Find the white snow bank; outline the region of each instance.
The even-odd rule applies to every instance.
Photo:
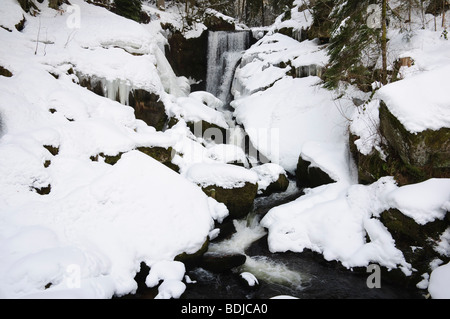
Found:
[[[225,188],[239,188],[244,186],[246,182],[254,184],[258,183],[258,175],[253,171],[236,165],[219,163],[198,163],[193,165],[186,171],[186,178],[191,181],[203,187],[215,185]]]
[[[350,131],[355,135],[359,137],[354,143],[360,153],[364,155],[369,155],[374,149],[381,152],[381,137],[379,133],[379,112],[380,100],[374,100],[361,107],[356,107],[351,118]]]
[[[305,195],[295,201],[272,209],[262,220],[261,224],[269,229],[268,241],[271,252],[282,252],[286,251],[301,252],[306,248],[322,254],[326,260],[338,260],[346,267],[366,266],[371,262],[375,262],[390,268],[400,267],[405,273],[410,273],[410,266],[404,259],[402,252],[395,247],[395,242],[387,230],[378,219],[372,218],[373,215],[379,213],[388,208],[384,200],[385,194],[397,188],[392,178],[386,177],[369,186],[355,185],[351,186],[342,182],[330,184],[307,190]],[[366,234],[370,240],[366,242]]]
[[[287,251],[302,252],[305,248],[321,253],[328,260],[339,260],[345,267],[366,266],[373,261],[389,268],[395,268],[400,267],[407,275],[411,271],[410,266],[404,259],[402,252],[395,247],[395,243],[391,235],[378,218],[381,213],[390,208],[397,208],[404,214],[414,219],[418,224],[422,224],[444,218],[447,211],[445,207],[450,198],[450,179],[431,179],[421,183],[398,187],[392,177],[384,177],[369,186],[353,185],[343,182],[339,182],[307,190],[306,195],[299,198],[295,201],[272,209],[261,221],[262,225],[269,229],[269,247],[272,252]],[[442,244],[439,249],[446,250],[446,246]],[[366,234],[370,240],[366,242]]]
[[[398,208],[403,214],[414,219],[418,224],[423,225],[437,219],[441,220],[444,219],[448,209],[444,206],[450,201],[450,179],[442,178],[434,178],[417,184],[405,185],[392,192],[387,196],[387,200],[390,206]]]
[[[154,287],[158,285],[162,280],[163,282],[158,288],[158,294],[154,299],[168,299],[173,298],[177,299],[181,296],[185,289],[185,285],[182,281],[184,277],[185,271],[185,267],[183,263],[175,261],[161,261],[156,263],[152,266],[148,275],[145,282],[148,287]]]
[[[428,290],[430,294],[433,299],[450,299],[450,289],[449,291],[450,283],[450,262],[445,265],[441,266],[437,268],[431,273],[429,283]]]
[[[392,83],[383,87],[377,92],[377,96],[384,101],[390,111],[404,126],[410,133],[418,133],[428,129],[434,130],[438,130],[442,128],[450,128],[450,98],[448,92],[448,83],[447,79],[450,71],[450,63],[437,69],[426,71],[417,75],[408,77],[400,81]]]
[[[180,253],[194,253],[203,245],[216,220],[220,221],[228,215],[226,207],[206,195],[188,180],[146,155],[134,149],[140,146],[180,147],[181,151],[192,148],[191,154],[204,147],[189,136],[186,126],[160,133],[135,118],[132,108],[99,96],[78,85],[76,76],[69,73],[70,69],[110,81],[117,87],[144,87],[159,92],[166,103],[186,94],[183,78],[175,78],[160,50],[161,38],[160,29],[134,22],[80,0],[72,0],[71,4],[80,8],[81,18],[79,26],[69,27],[66,20],[73,17],[65,4],[61,13],[49,8],[46,2],[37,4],[41,11],[38,18],[25,13],[27,21],[23,32],[0,30],[0,64],[13,72],[12,78],[0,77],[0,131],[0,297],[5,298],[105,298],[134,292],[137,287],[134,277],[142,261],[153,269],[152,276],[156,275],[159,262],[170,262]],[[159,289],[161,298],[178,298],[184,290],[181,267],[176,269],[176,279],[163,273],[164,281]],[[116,155],[123,152],[122,158],[114,165],[108,165],[100,159],[92,162],[91,157],[99,154]],[[38,189],[50,186],[49,195],[39,195]],[[43,145],[57,147],[57,154],[51,154]],[[207,157],[200,154],[198,159],[203,160]],[[207,109],[215,111],[199,102]]]
[[[187,122],[194,122],[205,121],[223,128],[228,128],[228,125],[223,114],[204,104],[196,98],[188,97],[179,97],[176,101],[177,103],[173,105],[169,108],[168,113],[179,118],[183,118]]]
[[[19,23],[24,17],[24,13],[18,2],[14,0],[3,0],[0,9],[0,26],[4,27],[10,30],[16,30],[15,25]]]
[[[234,163],[232,162],[243,163],[244,167],[248,168],[249,164],[244,151],[241,147],[231,144],[215,144],[208,147],[207,152],[207,156],[212,159],[219,162],[228,163]]]
[[[311,163],[309,167],[317,167],[319,168],[335,181],[344,181],[347,183],[357,184],[357,176],[356,167],[354,163],[347,144],[343,143],[309,142],[305,142],[302,148],[301,156],[303,160],[305,160]]]
[[[266,89],[289,72],[293,67],[297,68],[301,66],[313,65],[323,66],[327,63],[328,59],[326,52],[315,40],[299,42],[287,36],[277,33],[266,35],[244,53],[241,64],[236,70],[235,78],[233,82],[232,92],[235,97],[246,96],[262,89]],[[282,62],[287,66],[281,67]]]
[[[201,102],[211,108],[216,110],[221,108],[222,107],[224,103],[219,99],[212,94],[208,92],[204,91],[196,91],[189,94],[189,98],[193,98]]]
[[[295,172],[298,160],[304,143],[311,141],[342,144],[347,142],[347,130],[348,122],[343,113],[349,112],[350,107],[344,105],[340,106],[334,103],[331,91],[319,87],[319,77],[294,78],[285,77],[274,84],[271,88],[234,101],[231,103],[235,110],[236,120],[244,126],[253,145],[272,162],[280,165],[287,171],[291,173]]]
[[[223,211],[223,207],[203,194],[200,189],[163,165],[137,150],[123,155],[116,165],[108,167],[88,185],[81,185],[75,190],[65,196],[60,197],[55,195],[22,197],[24,201],[19,206],[11,207],[3,198],[1,204],[3,237],[0,251],[2,260],[0,286],[1,296],[8,298],[21,297],[31,293],[42,292],[46,284],[51,282],[52,286],[47,293],[60,289],[64,282],[65,271],[68,265],[75,264],[81,268],[81,280],[89,282],[99,281],[99,277],[107,276],[110,289],[106,292],[100,289],[92,291],[88,289],[88,296],[99,298],[110,298],[113,293],[122,294],[131,292],[137,287],[133,279],[140,262],[144,260],[151,268],[156,261],[171,260],[181,252],[193,253],[201,247],[213,226],[212,215],[216,209]],[[26,232],[28,226],[41,227],[46,230],[39,232],[43,235],[33,237],[32,245],[25,239],[31,237]],[[16,246],[22,242],[21,254],[14,253],[12,242]]]

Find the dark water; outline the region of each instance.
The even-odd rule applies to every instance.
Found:
[[[328,262],[319,254],[309,251],[301,253],[271,253],[268,248],[266,234],[264,236],[252,243],[244,252],[251,266],[244,265],[223,273],[218,274],[199,268],[188,270],[187,275],[196,283],[188,284],[182,299],[266,299],[278,296],[288,296],[303,299],[410,299],[425,298],[418,289],[408,289],[403,286],[381,278],[381,288],[368,288],[367,279],[372,274],[365,269],[351,270],[346,269],[336,262]],[[260,198],[255,201],[254,214],[257,220],[273,207],[293,200],[302,194],[300,189],[292,190],[284,194],[274,194],[266,198]],[[254,274],[258,281],[258,285],[251,287],[240,277],[240,273],[245,271]]]

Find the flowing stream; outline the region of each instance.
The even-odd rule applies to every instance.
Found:
[[[423,298],[417,290],[410,290],[382,280],[381,288],[368,288],[367,281],[370,274],[363,270],[353,271],[344,268],[339,263],[326,261],[321,255],[310,251],[299,253],[286,252],[282,253],[271,253],[267,244],[267,232],[259,223],[262,217],[273,207],[278,206],[296,199],[302,194],[301,189],[297,188],[295,181],[291,180],[287,192],[273,194],[269,196],[256,198],[252,212],[244,219],[234,221],[236,231],[231,238],[210,244],[208,252],[228,254],[233,253],[245,254],[247,260],[243,265],[221,273],[215,273],[199,267],[190,270],[186,273],[193,282],[187,285],[187,289],[181,298],[190,299],[266,299],[281,296],[286,296],[304,299],[408,299]],[[257,286],[250,286],[241,277],[241,273],[251,273],[258,281]]]
[[[336,262],[328,262],[319,254],[309,251],[301,253],[271,253],[267,243],[267,231],[259,223],[262,217],[272,208],[294,200],[302,195],[302,190],[298,188],[294,180],[290,180],[290,184],[286,192],[255,198],[253,209],[246,218],[232,221],[236,231],[230,238],[209,243],[208,253],[228,255],[233,254],[244,254],[247,261],[242,265],[220,273],[215,273],[200,267],[188,270],[187,275],[190,280],[182,297],[186,299],[264,299],[279,296],[287,296],[306,299],[321,298],[341,299],[346,298],[381,298],[385,299],[406,298],[421,298],[417,292],[385,283],[379,288],[369,288],[367,284],[368,273],[364,271],[352,271],[345,269]],[[250,45],[250,32],[210,32],[208,39],[207,91],[221,99],[226,107],[222,111],[229,115],[227,120],[232,121],[231,111],[228,106],[232,99],[230,89],[235,70],[243,53]],[[244,273],[250,274],[259,284],[252,286],[240,276]],[[235,123],[228,123],[233,127]]]

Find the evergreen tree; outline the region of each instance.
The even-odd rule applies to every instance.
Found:
[[[371,90],[371,83],[375,80],[379,80],[385,82],[385,72],[381,71],[382,79],[377,73],[375,68],[383,48],[383,58],[386,50],[386,43],[385,32],[381,32],[383,25],[381,18],[382,8],[381,4],[385,4],[385,0],[338,0],[330,15],[333,24],[328,51],[330,62],[324,74],[325,80],[325,87],[332,89],[337,88],[340,81],[345,81],[352,84],[357,84],[362,90],[367,91]],[[369,18],[375,14],[379,20],[379,26],[368,24]],[[370,11],[371,8],[375,8],[373,4],[378,5],[379,13]],[[384,57],[383,60],[383,68],[385,71],[385,61]]]
[[[122,16],[139,22],[141,17],[141,0],[114,0],[115,6],[115,13]]]

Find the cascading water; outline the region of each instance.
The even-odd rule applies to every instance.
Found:
[[[210,32],[208,34],[208,49],[206,90],[222,100],[226,107],[231,101],[231,95],[230,90],[234,75],[234,72],[244,51],[250,47],[250,38],[251,32],[247,31],[238,31],[232,32],[222,31]]]

